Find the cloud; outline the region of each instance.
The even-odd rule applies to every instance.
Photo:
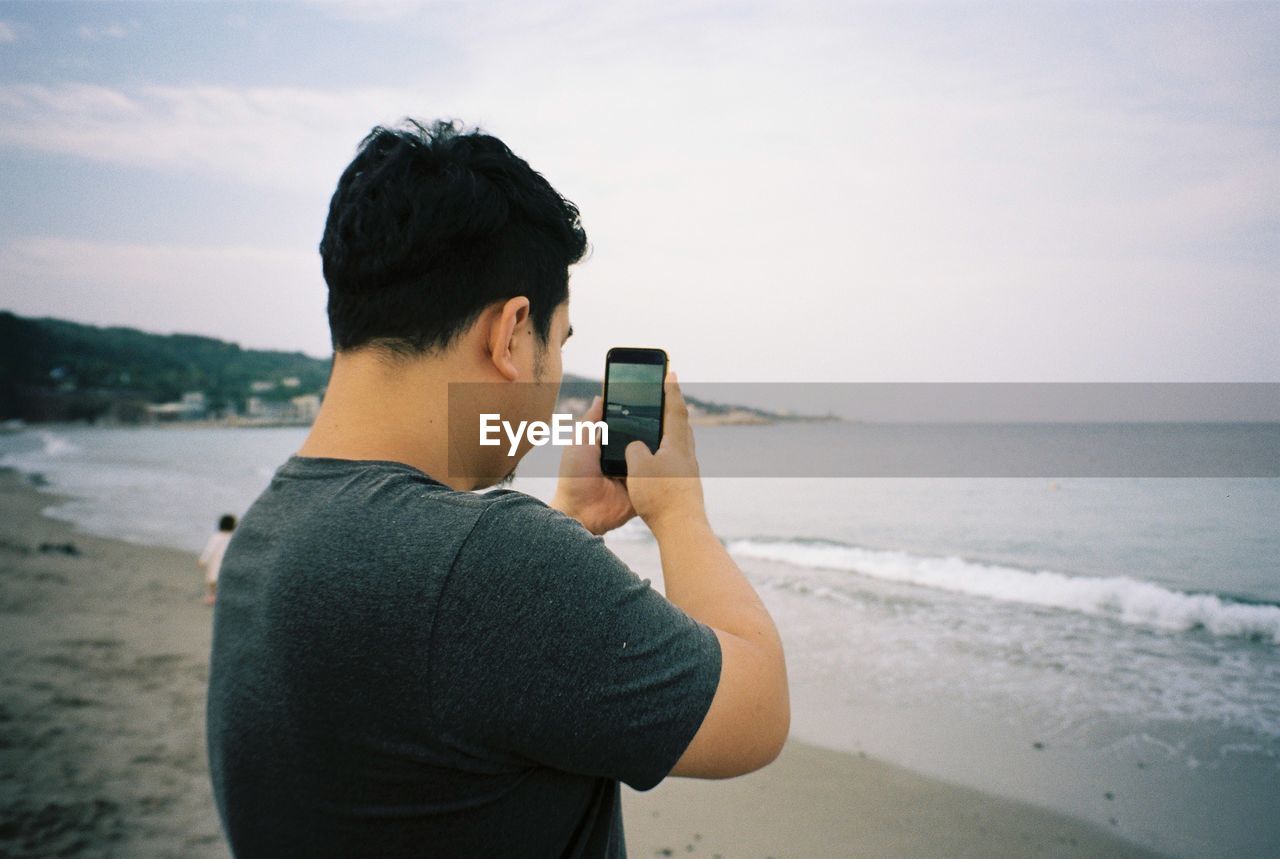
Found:
[[[13,26],[8,21],[0,21],[0,44],[14,43],[17,39],[17,34]]]
[[[398,16],[397,32],[431,32],[457,50],[436,66],[414,53],[394,86],[334,89],[297,87],[0,85],[0,145],[183,174],[208,173],[240,183],[307,191],[330,188],[369,126],[404,116],[458,116],[498,134],[580,206],[597,254],[575,273],[575,349],[603,351],[609,338],[640,340],[661,329],[672,352],[698,357],[701,378],[801,378],[820,371],[828,378],[1008,378],[1259,378],[1274,375],[1266,285],[1280,262],[1271,235],[1280,212],[1280,119],[1275,65],[1262,46],[1277,14],[1233,5],[1233,15],[1150,7],[1070,13],[1038,6],[1027,15],[933,6],[927,16],[885,6],[802,5],[777,19],[706,3],[670,6],[509,7],[499,19],[465,4],[391,3],[373,11]],[[723,318],[728,300],[742,337],[776,342],[795,359],[708,347],[706,320]],[[367,50],[375,28],[346,24],[355,60]],[[816,316],[842,322],[841,336],[809,338]],[[625,314],[615,312],[619,294],[634,298]],[[359,14],[359,8],[336,4],[330,14]]]
[[[42,236],[13,239],[0,247],[0,305],[24,315],[47,315],[168,332],[200,333],[235,339],[250,347],[296,349],[319,355],[328,353],[328,331],[324,311],[326,293],[318,254],[311,251],[245,246],[203,246],[93,241]]]
[[[341,20],[377,23],[394,23],[433,10],[438,10],[448,5],[437,0],[304,0],[310,5],[314,5],[333,17]]]
[[[174,172],[208,172],[246,184],[305,190],[331,185],[373,123],[396,121],[417,99],[409,92],[386,89],[326,90],[279,87],[168,86],[150,85],[127,89],[87,84],[0,84],[0,146],[71,155],[99,162]]]
[[[81,25],[77,31],[80,37],[87,41],[100,41],[110,39],[121,39],[127,36],[129,31],[127,27],[118,23],[113,23],[106,25],[97,26],[89,25]]]

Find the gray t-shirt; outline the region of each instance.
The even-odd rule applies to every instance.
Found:
[[[700,726],[719,682],[722,655],[714,632],[663,598],[578,523],[524,493],[500,490],[482,494],[454,491],[404,463],[295,457],[288,460],[242,519],[223,560],[214,626],[208,707],[208,745],[215,797],[232,849],[238,857],[469,856],[625,856],[618,781],[645,791],[665,778]]]

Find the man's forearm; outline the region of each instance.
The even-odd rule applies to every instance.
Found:
[[[658,524],[654,533],[659,545],[667,598],[691,616],[708,625],[735,635],[761,647],[782,663],[782,646],[774,622],[752,586],[715,535],[703,514]]]

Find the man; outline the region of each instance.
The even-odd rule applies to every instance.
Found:
[[[335,358],[326,397],[310,434],[242,519],[225,557],[216,611],[208,707],[208,743],[216,801],[236,856],[625,856],[618,782],[647,791],[669,774],[724,779],[763,767],[778,755],[789,728],[788,690],[781,644],[769,614],[708,526],[687,414],[674,374],[669,376],[665,436],[656,455],[639,442],[629,446],[626,482],[601,475],[597,447],[567,447],[553,505],[510,490],[474,493],[509,472],[505,447],[462,444],[446,419],[479,428],[478,414],[460,415],[449,385],[482,383],[504,420],[548,420],[561,374],[561,347],[569,335],[567,272],[587,247],[576,208],[496,138],[442,123],[372,131],[337,184],[321,245]],[[636,515],[647,522],[661,549],[666,599],[624,566],[598,536]],[[598,397],[584,417],[601,419]]]

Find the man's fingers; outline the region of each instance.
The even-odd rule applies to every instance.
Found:
[[[688,415],[687,405],[684,399],[675,370],[669,370],[664,384],[666,389],[667,408],[678,414]]]
[[[654,456],[644,441],[636,440],[628,444],[624,452],[627,465],[628,475],[634,475],[641,466]]]
[[[665,400],[664,419],[667,423],[677,425],[688,423],[688,408],[680,388],[676,375],[673,370],[669,370],[664,384],[665,392]]]
[[[679,439],[685,443],[692,445],[692,432],[689,422],[689,411],[678,382],[678,378],[673,370],[669,370],[664,384],[665,396],[663,439],[665,445],[667,438]]]

